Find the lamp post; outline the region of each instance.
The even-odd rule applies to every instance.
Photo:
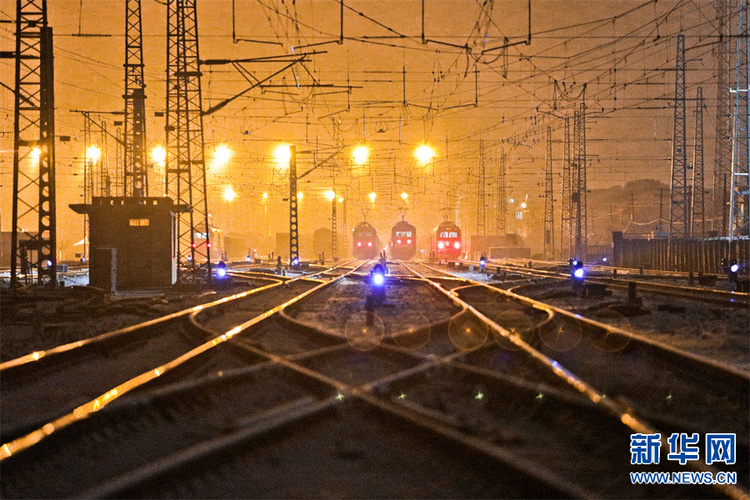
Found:
[[[299,267],[299,250],[298,217],[298,203],[297,180],[296,151],[296,146],[289,146],[290,153],[289,160],[289,176],[290,192],[289,196],[290,206],[290,266],[294,268]]]

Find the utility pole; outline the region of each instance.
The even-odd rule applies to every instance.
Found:
[[[712,218],[711,229],[716,230],[720,236],[726,236],[728,232],[728,199],[725,178],[731,174],[732,162],[732,124],[729,86],[730,56],[730,39],[729,20],[731,16],[730,0],[715,0],[719,37],[719,42],[717,46],[717,81],[716,97],[717,101],[716,114],[715,149],[713,173],[712,200]]]
[[[545,214],[544,251],[545,259],[550,260],[554,258],[554,221],[553,217],[554,211],[553,188],[552,155],[552,135],[551,126],[547,126],[547,139],[546,162],[545,201]]]
[[[20,286],[19,274],[24,274],[26,283],[36,272],[36,283],[41,285],[56,286],[56,235],[54,86],[53,35],[48,23],[46,0],[16,0],[15,65],[13,178],[11,254],[11,286]]]
[[[189,205],[190,212],[179,212],[176,217],[178,269],[178,283],[199,282],[202,278],[211,276],[210,233],[207,204],[202,105],[201,96],[201,73],[199,60],[196,0],[170,0],[167,4],[167,78],[166,157],[165,161],[166,193],[177,205]],[[206,262],[207,268],[205,273],[200,268],[202,262]]]
[[[703,97],[702,88],[698,86],[696,99],[695,122],[694,147],[692,180],[691,213],[690,219],[691,223],[690,233],[693,237],[704,238],[706,234],[705,207],[704,159],[703,128],[703,108],[704,104]]]
[[[125,144],[124,151],[124,195],[131,197],[143,197],[148,196],[148,182],[146,156],[146,145],[145,94],[142,31],[141,0],[126,0],[125,72],[125,108],[124,131]]]
[[[677,36],[677,48],[675,78],[674,123],[673,138],[671,184],[670,238],[684,238],[688,236],[687,176],[686,125],[685,64],[685,42],[683,33]]]
[[[750,159],[748,130],[750,109],[750,99],[748,86],[750,85],[750,40],[748,40],[748,0],[740,0],[739,4],[736,49],[736,70],[734,96],[733,154],[732,160],[730,212],[729,219],[730,258],[736,258],[731,242],[736,239],[750,237]]]

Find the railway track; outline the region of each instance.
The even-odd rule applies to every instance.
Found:
[[[80,404],[93,400],[127,380],[170,361],[191,350],[200,348],[210,338],[191,321],[197,315],[221,314],[225,309],[242,307],[237,303],[250,303],[260,313],[319,284],[299,278],[293,286],[283,286],[285,281],[275,280],[270,284],[114,331],[42,351],[38,351],[0,364],[3,386],[3,396],[0,400],[0,410],[3,416],[1,433],[4,443],[17,438],[34,428],[74,409]]]
[[[489,279],[484,282],[580,315],[641,335],[645,335],[684,351],[732,365],[744,371],[750,370],[750,352],[747,341],[748,305],[743,305],[747,295],[718,290],[607,278],[586,278],[584,284],[572,286],[570,277],[559,273],[531,270],[533,278],[507,280]],[[522,277],[517,273],[513,273],[513,277]]]
[[[691,285],[685,285],[655,281],[660,279],[664,280],[670,278],[668,273],[655,274],[651,276],[645,276],[637,274],[620,274],[613,278],[612,271],[607,268],[593,267],[586,279],[587,282],[601,284],[615,289],[626,290],[634,284],[639,292],[647,293],[717,304],[727,306],[743,308],[750,306],[750,294],[746,293]],[[490,267],[509,273],[518,274],[532,278],[546,278],[565,281],[569,280],[569,273],[511,265],[494,265]],[[680,273],[678,279],[682,280],[685,273]],[[475,263],[478,268],[479,263]]]
[[[149,383],[135,385],[138,375],[120,385],[131,393],[39,437],[39,441],[9,454],[2,462],[0,489],[5,497],[89,496],[148,497],[254,496],[525,497],[665,497],[722,496],[746,498],[738,488],[630,486],[626,457],[631,433],[655,429],[624,402],[614,400],[532,347],[537,342],[526,333],[554,332],[555,311],[523,301],[497,300],[499,291],[476,292],[484,287],[454,278],[431,279],[405,271],[403,276],[389,278],[386,300],[374,305],[367,298],[370,289],[366,276],[348,274],[316,286],[259,315],[257,305],[205,310],[195,316],[194,329],[226,348],[208,349],[151,378]],[[490,318],[490,298],[503,304],[504,328]],[[652,470],[678,470],[667,461]]]

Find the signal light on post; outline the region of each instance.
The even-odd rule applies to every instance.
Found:
[[[728,274],[728,278],[732,281],[733,281],[737,280],[739,272],[740,267],[736,259],[732,259],[729,265]]]
[[[579,282],[584,280],[585,273],[583,268],[583,264],[579,259],[574,259],[572,263],[572,275],[573,279]]]
[[[369,283],[370,285],[370,294],[368,298],[368,302],[371,301],[375,303],[383,303],[385,300],[385,268],[380,264],[376,264],[371,271]]]

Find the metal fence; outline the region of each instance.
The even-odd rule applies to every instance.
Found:
[[[743,274],[747,274],[750,260],[750,238],[736,239],[730,242],[728,238],[719,238],[697,239],[687,238],[683,239],[661,238],[646,239],[640,238],[624,238],[622,232],[613,232],[613,265],[621,267],[639,268],[655,270],[712,273],[725,272],[722,268],[722,259],[736,258],[743,270]]]

